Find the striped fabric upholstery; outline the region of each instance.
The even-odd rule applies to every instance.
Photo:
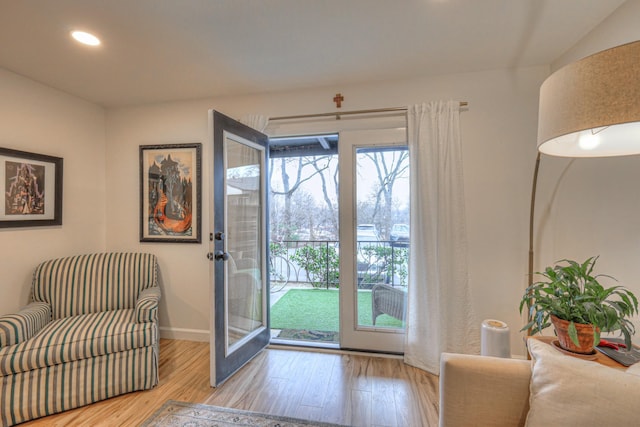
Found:
[[[57,319],[82,314],[126,308],[134,308],[138,296],[142,290],[157,285],[157,263],[154,255],[141,253],[101,253],[99,254],[81,255],[51,260],[41,263],[34,272],[33,285],[33,300],[51,304],[53,319]]]
[[[15,314],[0,316],[0,348],[17,344],[29,339],[42,329],[45,325],[51,321],[51,309],[49,304],[45,303],[31,303],[19,312]]]
[[[125,351],[38,369],[9,376],[0,377],[0,426],[8,426],[82,406],[129,392],[150,389],[157,384],[157,371],[158,363],[157,354],[152,346]]]
[[[134,318],[137,323],[157,322],[158,318],[157,309],[161,294],[159,288],[156,287],[152,288],[148,288],[141,292],[135,306],[135,313]]]
[[[124,393],[151,388],[158,384],[158,302],[161,296],[157,281],[157,261],[154,255],[139,253],[102,253],[61,258],[41,263],[34,271],[32,293],[34,302],[17,314],[0,317],[0,425],[4,427],[81,406]]]
[[[130,349],[151,346],[157,341],[156,330],[151,323],[141,324],[135,323],[133,317],[134,309],[125,309],[70,317],[53,321],[38,334],[31,339],[14,346],[5,347],[0,350],[0,375],[8,375],[93,357],[130,350]]]

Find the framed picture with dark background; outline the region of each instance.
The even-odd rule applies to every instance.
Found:
[[[139,153],[140,159],[140,242],[201,243],[201,147],[200,143],[185,144],[141,145]]]
[[[0,228],[19,227],[52,226],[62,225],[63,158],[56,157],[4,148],[0,148],[0,187],[4,196],[3,206],[0,210]]]

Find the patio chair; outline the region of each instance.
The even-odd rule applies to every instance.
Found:
[[[407,293],[400,289],[384,284],[376,284],[372,289],[372,317],[373,325],[375,325],[377,317],[382,314],[386,314],[402,321],[405,321]]]

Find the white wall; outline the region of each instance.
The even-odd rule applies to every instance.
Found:
[[[213,108],[235,118],[254,113],[272,116],[333,111],[335,107],[331,99],[338,90],[345,95],[344,110],[400,106],[432,100],[451,99],[469,101],[469,108],[461,115],[469,240],[469,270],[478,323],[486,317],[503,319],[513,327],[514,352],[522,353],[518,331],[521,322],[517,307],[524,288],[527,260],[528,203],[535,152],[538,88],[548,73],[548,66],[513,70],[498,70],[383,83],[270,94],[219,98],[115,109],[107,112],[107,174],[109,183],[107,197],[107,246],[111,249],[140,249],[158,254],[161,264],[164,292],[160,315],[163,335],[207,339],[209,312],[209,262],[205,259],[209,244],[175,244],[139,243],[139,194],[138,145],[202,141],[205,159],[212,155],[207,126],[207,108]],[[203,237],[210,233],[208,202],[210,172],[205,161],[204,183]],[[121,215],[111,215],[116,208]]]
[[[640,156],[585,159],[566,159],[543,156],[541,162],[536,225],[536,271],[541,271],[546,266],[566,258],[583,261],[592,256],[600,256],[596,272],[612,275],[640,297],[640,194],[638,183],[640,179]],[[628,0],[596,29],[554,63],[554,68],[605,49],[640,39],[640,0]],[[636,316],[634,323],[640,329],[640,319]]]
[[[159,255],[164,291],[160,314],[163,335],[208,340],[209,308],[209,263],[205,257],[208,250],[210,171],[207,160],[212,155],[207,131],[207,111],[210,107],[236,118],[255,113],[271,116],[334,111],[333,96],[338,90],[345,95],[344,110],[406,105],[436,99],[453,99],[469,101],[469,109],[461,114],[469,242],[469,270],[477,321],[490,317],[502,319],[512,327],[512,352],[522,354],[517,306],[526,282],[528,215],[531,179],[535,154],[538,88],[550,70],[546,67],[499,70],[398,81],[249,96],[226,97],[114,109],[106,112],[94,105],[0,69],[0,146],[63,157],[65,161],[63,227],[0,230],[2,249],[0,267],[0,313],[12,312],[27,302],[32,268],[41,260],[58,255],[103,250],[145,250]],[[599,253],[601,268],[640,293],[638,264],[639,195],[635,189],[639,176],[638,157],[571,161],[544,157],[539,185],[536,245],[536,269],[562,257],[582,258]],[[139,243],[139,145],[202,141],[204,147],[203,244]],[[553,68],[608,47],[640,38],[640,0],[628,0],[608,19],[553,64]]]
[[[211,146],[208,140],[207,109],[214,108],[237,119],[247,114],[284,115],[334,111],[333,95],[340,90],[345,96],[344,109],[378,108],[441,99],[468,100],[469,108],[461,114],[469,241],[469,270],[477,321],[490,317],[505,320],[512,328],[512,352],[522,354],[517,306],[526,282],[528,214],[531,180],[535,155],[538,89],[549,71],[547,66],[520,69],[498,70],[389,82],[247,96],[226,97],[113,109],[106,112],[94,105],[43,86],[1,69],[0,146],[65,157],[64,226],[40,229],[0,230],[3,244],[2,271],[12,271],[0,277],[0,312],[11,312],[27,301],[31,270],[36,263],[51,256],[99,250],[145,250],[159,255],[164,291],[160,315],[163,335],[194,339],[208,339],[209,311],[209,263],[205,257],[208,251],[210,171]],[[539,185],[536,245],[536,269],[564,256],[579,258],[600,253],[602,268],[640,291],[632,279],[638,275],[636,264],[639,196],[633,190],[638,177],[637,158],[580,160],[572,161],[544,157]],[[139,144],[203,142],[203,244],[139,243]],[[554,68],[604,48],[640,38],[634,17],[640,16],[640,0],[630,0],[592,33],[554,63]]]
[[[160,322],[163,337],[177,337],[183,339],[208,340],[209,302],[209,262],[206,258],[210,228],[208,224],[209,215],[208,192],[211,186],[203,185],[203,244],[179,243],[139,243],[140,192],[139,165],[139,145],[203,142],[203,180],[206,184],[210,176],[207,160],[211,155],[211,147],[206,143],[208,132],[207,109],[211,103],[203,101],[194,101],[154,105],[121,109],[107,112],[107,172],[108,180],[107,203],[107,245],[110,250],[133,250],[153,253],[158,256],[161,275],[161,286],[163,293],[160,308]]]
[[[54,257],[105,249],[105,116],[102,108],[32,81],[0,68],[0,147],[60,157],[64,158],[63,177],[63,226],[5,229],[0,229],[0,313],[11,313],[28,303],[32,270],[39,262]]]
[[[606,49],[634,41],[640,40],[640,25],[638,25],[640,18],[640,0],[628,0],[598,26],[588,34],[578,43],[553,62],[551,70],[555,70],[569,63]]]

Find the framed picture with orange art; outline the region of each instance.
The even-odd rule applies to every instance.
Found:
[[[140,168],[140,242],[201,243],[201,199],[201,155],[202,145],[198,143],[184,144],[144,145],[139,146]]]

